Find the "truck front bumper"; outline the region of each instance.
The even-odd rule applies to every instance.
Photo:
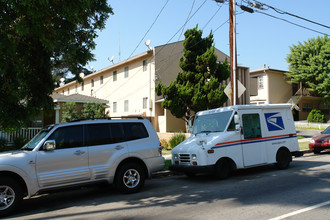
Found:
[[[191,173],[214,173],[215,171],[215,169],[214,165],[201,166],[187,165],[171,165],[169,168],[169,170],[178,172]]]

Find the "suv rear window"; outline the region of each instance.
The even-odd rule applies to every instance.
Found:
[[[149,135],[143,123],[123,123],[125,134],[125,136],[127,141],[139,139],[145,138],[149,137]]]

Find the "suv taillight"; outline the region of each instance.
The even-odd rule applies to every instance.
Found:
[[[162,147],[160,142],[158,150],[159,154],[159,156],[162,156]]]

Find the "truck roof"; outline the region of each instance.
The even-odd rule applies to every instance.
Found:
[[[254,104],[250,105],[237,105],[224,107],[208,110],[201,111],[196,114],[199,115],[210,114],[212,113],[228,111],[233,110],[238,111],[236,110],[241,110],[260,109],[290,109],[292,105],[290,104],[263,104],[257,105]]]

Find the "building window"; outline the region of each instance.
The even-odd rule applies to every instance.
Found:
[[[63,96],[65,91],[63,90],[62,90],[62,91]]]
[[[81,91],[84,91],[84,82],[82,82],[81,87]]]
[[[91,89],[91,95],[89,96],[93,96],[93,89]]]
[[[129,69],[130,68],[126,67],[124,69],[124,78],[128,78],[129,76]]]
[[[70,93],[70,88],[67,88],[67,92],[69,96]]]
[[[147,71],[147,64],[148,64],[147,60],[143,60],[143,71]]]
[[[117,102],[113,102],[113,112],[116,113],[117,111]]]
[[[117,81],[117,71],[114,71],[113,74],[113,81]]]
[[[94,87],[94,79],[91,79],[91,87]]]
[[[305,112],[310,112],[311,111],[313,107],[311,103],[303,103],[302,107],[302,111]]]
[[[130,101],[126,100],[124,102],[124,112],[128,112],[129,110],[129,102]]]
[[[143,109],[146,109],[147,107],[147,105],[148,97],[144,97],[143,100]]]
[[[103,76],[100,76],[100,84],[103,84]]]
[[[264,76],[262,75],[260,76],[258,76],[258,89],[264,89]]]
[[[75,93],[77,93],[78,92],[77,87],[77,85],[75,85]]]

